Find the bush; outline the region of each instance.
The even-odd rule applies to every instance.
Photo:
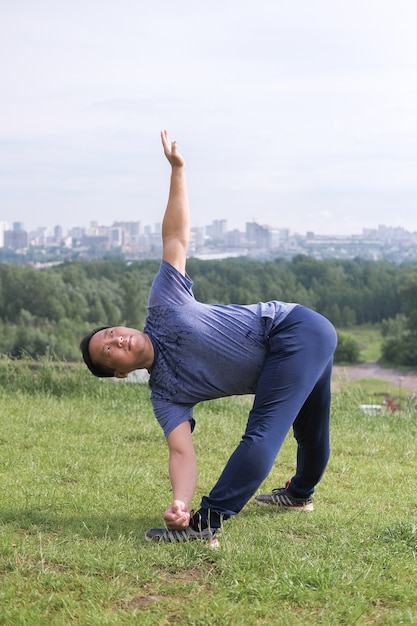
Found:
[[[359,361],[360,348],[356,340],[351,336],[345,333],[338,333],[338,344],[335,353],[335,358],[334,356],[335,363],[346,363],[351,364],[358,363]]]
[[[391,363],[395,365],[416,366],[417,364],[417,335],[410,333],[405,333],[399,337],[390,337],[385,340],[382,346],[382,357],[384,361]]]

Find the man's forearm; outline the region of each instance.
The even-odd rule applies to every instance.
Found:
[[[167,205],[162,224],[162,237],[164,241],[171,239],[176,239],[186,248],[188,244],[190,228],[189,204],[185,170],[185,165],[172,167],[169,194]]]
[[[173,493],[173,499],[183,501],[188,509],[191,504],[197,481],[197,461],[194,451],[190,451],[186,453],[180,453],[175,451],[170,453],[169,464],[169,472]]]

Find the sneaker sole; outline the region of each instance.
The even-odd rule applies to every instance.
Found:
[[[304,505],[298,506],[288,506],[272,502],[259,501],[255,498],[254,500],[257,505],[264,506],[271,506],[276,508],[288,510],[299,511],[312,512],[314,509],[314,503],[308,503]]]
[[[206,536],[198,536],[198,534],[193,535],[185,532],[186,531],[172,531],[172,537],[168,539],[165,538],[167,532],[167,528],[150,528],[144,535],[146,541],[158,543],[187,543],[191,541],[200,541],[206,543],[212,548],[216,548],[220,546],[217,536],[212,533]]]

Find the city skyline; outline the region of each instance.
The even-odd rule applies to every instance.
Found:
[[[363,229],[362,234],[338,235],[325,235],[311,231],[304,234],[293,233],[287,228],[276,229],[253,222],[247,222],[245,230],[228,230],[227,220],[216,220],[204,227],[191,227],[188,256],[204,260],[217,260],[233,257],[251,257],[265,260],[279,257],[288,259],[298,255],[306,255],[318,259],[333,258],[342,259],[361,258],[374,261],[383,259],[395,263],[414,263],[417,259],[417,231],[411,232],[401,227],[392,227],[382,224],[375,228]],[[57,225],[52,233],[43,228],[27,233],[22,223],[14,223],[11,231],[4,222],[0,222],[0,250],[2,261],[21,264],[28,264],[39,268],[66,261],[98,259],[108,256],[118,256],[127,262],[160,258],[162,253],[161,224],[143,225],[139,221],[129,222],[119,221],[109,225],[93,223],[88,228],[74,227],[67,232]]]
[[[118,227],[124,229],[134,230],[136,235],[161,235],[161,220],[150,224],[139,219],[132,220],[114,219],[108,224],[93,219],[89,224],[74,224],[66,228],[57,223],[52,226],[38,225],[31,229],[26,228],[25,222],[17,220],[11,223],[0,219],[0,235],[6,231],[23,231],[32,237],[41,236],[60,238],[74,236],[75,233],[82,233],[91,235],[95,232],[97,235]],[[222,234],[237,231],[243,234],[249,230],[252,225],[273,231],[280,231],[291,237],[296,236],[309,238],[308,236],[345,238],[366,236],[372,233],[403,233],[411,235],[417,235],[417,230],[410,230],[398,224],[376,224],[370,227],[364,227],[358,232],[340,234],[336,233],[324,233],[309,230],[297,232],[284,225],[277,227],[255,219],[247,222],[240,228],[230,226],[226,218],[220,218],[197,227],[191,222],[190,228],[192,232],[200,230],[209,238],[216,238]]]
[[[415,32],[417,5],[413,0],[364,0],[342,3],[325,0],[278,3],[274,0],[214,2],[206,5],[184,0],[180,5],[161,0],[146,4],[125,0],[122,4],[75,0],[70,4],[41,0],[35,4],[25,1],[5,4],[0,25],[0,49],[5,62],[0,65],[0,221],[23,221],[30,231],[38,224],[69,226],[93,221],[112,222],[114,214],[124,221],[139,219],[150,224],[161,220],[167,197],[169,168],[163,156],[158,133],[165,127],[178,142],[187,162],[192,222],[197,227],[215,219],[227,218],[230,228],[240,228],[252,220],[297,232],[312,231],[325,234],[351,234],[384,222],[417,231],[417,117],[417,40]]]

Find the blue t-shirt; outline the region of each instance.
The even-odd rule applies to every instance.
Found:
[[[183,275],[167,262],[162,261],[159,271],[155,277],[149,295],[148,312],[144,331],[150,338],[154,347],[155,357],[150,373],[151,400],[155,415],[166,436],[178,425],[188,419],[194,428],[192,410],[194,405],[201,401],[227,396],[254,393],[267,351],[269,334],[288,314],[297,304],[274,301],[249,305],[234,305],[204,304],[196,301],[192,291],[193,282],[188,275]]]

